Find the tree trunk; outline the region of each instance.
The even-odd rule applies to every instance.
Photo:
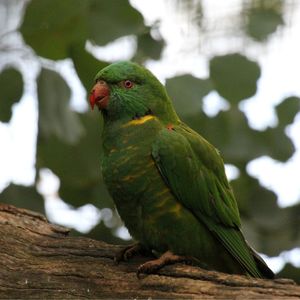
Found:
[[[270,280],[252,279],[244,276],[230,275],[179,264],[165,267],[155,275],[144,276],[141,280],[137,278],[135,273],[138,265],[148,259],[144,257],[138,257],[126,262],[116,265],[113,260],[114,256],[121,247],[82,237],[68,237],[68,229],[48,223],[44,216],[30,211],[3,204],[0,204],[0,237],[1,243],[0,298],[12,298],[25,299],[36,298],[40,299],[93,298],[178,298],[182,299],[201,298],[236,298],[245,299],[254,298],[259,299],[268,298],[300,299],[300,287],[291,280],[284,279]]]

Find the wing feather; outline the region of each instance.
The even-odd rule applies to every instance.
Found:
[[[216,149],[204,139],[185,125],[175,126],[174,130],[162,129],[152,147],[152,156],[161,175],[178,200],[198,218],[200,222],[203,222],[208,228],[248,273],[256,277],[262,277],[256,266],[254,258],[240,230],[240,218],[235,198],[227,180],[222,159]]]

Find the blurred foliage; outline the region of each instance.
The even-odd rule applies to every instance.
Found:
[[[240,100],[248,98],[252,96],[256,93],[256,82],[260,76],[260,68],[257,63],[254,62],[239,54],[229,54],[231,55],[219,56],[215,57],[210,60],[210,77],[213,83],[215,88],[220,95],[230,101],[231,104],[233,105],[239,102]]]
[[[300,268],[297,268],[292,265],[289,263],[288,262],[280,272],[279,271],[278,277],[283,278],[293,278],[299,285],[300,283]]]
[[[279,26],[284,24],[283,15],[283,0],[251,0],[249,4],[247,2],[247,6],[249,6],[245,9],[246,21],[245,28],[247,33],[254,39],[258,41],[262,41],[266,40],[269,36],[277,30]]]
[[[141,14],[130,6],[127,0],[113,0],[109,1],[99,0],[41,0],[32,0],[28,5],[22,26],[21,31],[26,42],[35,50],[38,55],[52,59],[61,59],[69,56],[69,48],[81,41],[89,40],[99,45],[103,45],[119,37],[126,35],[144,33],[146,27],[143,22],[143,18]]]
[[[4,189],[0,195],[0,202],[14,205],[18,207],[25,207],[37,212],[44,213],[44,202],[42,197],[37,191],[35,187],[35,186],[26,187],[13,184],[11,184],[6,188]]]
[[[292,249],[300,244],[300,204],[283,209],[278,206],[276,195],[260,185],[257,179],[251,177],[246,171],[247,164],[253,159],[266,155],[281,161],[287,161],[294,153],[294,145],[286,133],[286,126],[292,123],[300,105],[299,98],[292,96],[282,100],[275,108],[278,119],[277,126],[260,131],[255,130],[250,127],[243,112],[239,110],[239,104],[244,100],[255,95],[261,72],[260,65],[238,52],[225,55],[212,57],[209,62],[209,77],[202,79],[186,74],[167,79],[166,86],[174,102],[176,110],[182,119],[220,149],[226,163],[230,163],[239,168],[240,176],[231,183],[237,197],[243,222],[243,228],[250,242],[258,250],[270,255],[277,255],[284,250]],[[75,208],[87,203],[92,203],[100,209],[111,208],[112,215],[108,220],[104,219],[87,235],[91,237],[117,243],[126,243],[115,235],[121,223],[103,181],[100,168],[101,152],[101,135],[102,121],[99,114],[87,112],[78,113],[70,108],[71,89],[64,79],[57,71],[50,70],[44,64],[37,79],[37,88],[39,104],[38,139],[36,155],[36,169],[48,168],[60,178],[59,196]],[[157,33],[160,24],[156,23],[151,27],[145,25],[142,15],[125,0],[32,0],[27,4],[20,30],[25,41],[33,50],[38,61],[41,57],[52,60],[71,59],[77,76],[88,93],[93,84],[95,74],[109,63],[97,59],[86,50],[86,42],[90,41],[93,45],[104,45],[120,37],[127,35],[136,35],[137,47],[133,60],[142,63],[149,59],[159,60],[166,43]],[[276,32],[280,25],[284,26],[283,17],[283,0],[244,0],[242,13],[244,32],[252,39],[265,42],[269,36]],[[22,95],[22,78],[18,71],[6,68],[0,75],[1,96],[0,103],[0,121],[7,122],[11,119],[11,107]],[[35,189],[39,178],[37,174],[36,185],[25,187],[11,184],[0,194],[0,201],[39,211],[43,210],[42,198]],[[202,99],[214,90],[230,104],[230,108],[211,118],[204,113]],[[200,33],[203,25],[203,9],[201,1],[174,1],[174,7],[182,10],[183,15],[192,16],[191,22],[197,25]],[[282,271],[283,276],[292,277],[299,276],[299,270],[288,265]],[[190,15],[192,8],[195,12]]]
[[[162,50],[164,46],[164,42],[162,38],[156,39],[154,39],[149,29],[148,29],[143,33],[138,36],[137,45],[137,51],[134,58],[135,61],[141,63],[150,58],[156,60],[160,58],[160,55]]]
[[[202,104],[200,100],[209,93],[212,89],[212,85],[210,79],[200,79],[196,78],[191,75],[186,74],[181,76],[174,77],[166,81],[166,88],[170,96],[174,103],[175,109],[178,113],[184,122],[188,123],[194,116],[200,119],[200,115],[202,108]],[[193,127],[191,123],[190,125]]]
[[[108,65],[108,63],[103,61],[98,60],[85,50],[85,42],[79,42],[70,46],[69,51],[69,56],[73,61],[75,69],[83,85],[87,91],[91,88],[93,84],[93,80],[97,72],[101,69]]]
[[[56,0],[36,0],[29,2],[21,29],[21,32],[27,44],[31,46],[38,55],[51,59],[62,59],[68,57],[68,49],[71,44],[80,40],[85,40],[87,37],[87,22],[89,18],[87,13],[88,9],[88,1],[74,0],[66,0],[62,1]]]
[[[283,129],[288,125],[292,123],[296,115],[300,110],[300,98],[298,97],[288,97],[275,107],[276,108],[277,116],[279,120],[278,127],[282,127],[282,129]]]
[[[7,122],[11,119],[12,113],[12,108],[13,104],[19,101],[23,93],[23,82],[21,74],[16,70],[12,68],[8,68],[3,71],[0,75],[0,85],[1,89],[0,104],[0,122]]]
[[[69,103],[70,97],[70,89],[58,73],[43,68],[37,81],[38,88],[39,110],[39,137],[46,139],[48,139],[52,136],[59,138],[70,144],[75,144],[78,140],[83,131],[83,128],[76,113],[70,109]]]

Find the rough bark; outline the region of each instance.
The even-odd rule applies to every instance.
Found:
[[[144,257],[139,257],[123,263],[116,265],[113,260],[115,253],[120,250],[120,246],[111,245],[98,241],[82,237],[68,237],[68,229],[48,223],[44,216],[30,211],[3,204],[0,204],[0,237],[1,241],[0,298],[11,298],[25,299],[36,298],[40,299],[95,298],[176,298],[185,299],[198,298],[263,299],[281,299],[300,299],[300,287],[291,281],[282,279],[273,280],[250,279],[243,276],[230,275],[201,269],[197,267],[188,266],[180,264],[163,268],[157,275],[150,275],[138,280],[135,272],[138,264],[148,259]]]

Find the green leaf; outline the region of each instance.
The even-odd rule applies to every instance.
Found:
[[[143,18],[141,14],[131,6],[127,0],[112,0],[108,1],[100,0],[91,0],[89,7],[89,13],[87,21],[88,23],[89,39],[95,43],[101,45],[103,45],[117,38],[125,35],[136,34],[143,31],[145,27],[143,22]]]
[[[258,41],[262,41],[267,39],[270,34],[275,33],[279,26],[284,24],[283,16],[283,2],[280,0],[273,0],[267,2],[263,0],[253,1],[252,6],[247,12],[247,16],[246,29],[247,33],[253,38]]]
[[[151,28],[146,28],[148,29],[144,32],[138,35],[137,40],[137,52],[135,55],[134,60],[138,62],[138,63],[142,63],[146,60],[150,58],[156,60],[160,58],[162,50],[165,45],[165,43],[163,39],[159,39],[159,40],[155,39],[151,36],[150,29]]]
[[[12,184],[10,184],[0,195],[0,202],[1,202],[13,205],[17,207],[19,207],[29,209],[37,212],[44,213],[44,201],[42,197],[36,190],[34,186],[24,186]]]
[[[232,105],[237,105],[240,100],[248,98],[252,96],[256,93],[257,88],[256,83],[261,74],[259,65],[257,63],[250,60],[246,57],[239,54],[230,54],[223,56],[217,56],[210,60],[210,77],[218,93],[223,97],[229,100]]]
[[[265,154],[261,155],[268,155],[279,161],[286,161],[293,155],[295,151],[295,147],[292,141],[285,133],[285,127],[280,126],[273,128],[269,128],[257,135],[253,139],[253,145],[260,145],[260,151]]]
[[[4,70],[0,75],[0,86],[1,90],[0,101],[0,121],[4,122],[8,122],[11,118],[12,114],[12,105],[20,100],[23,93],[23,82],[21,74],[16,70],[12,68]]]
[[[211,82],[207,79],[200,79],[196,78],[191,75],[183,75],[167,79],[166,84],[166,88],[169,95],[173,101],[176,111],[183,120],[187,122],[190,116],[197,115],[200,119],[200,114],[202,106],[202,98],[210,92],[212,88]]]
[[[70,45],[78,40],[85,40],[87,36],[87,14],[89,1],[73,0],[32,0],[27,7],[22,25],[20,30],[27,44],[31,46],[39,56],[42,56],[54,60],[66,58],[68,54],[67,50]]]
[[[39,138],[47,138],[53,135],[64,141],[71,143],[75,143],[83,133],[83,129],[77,114],[70,109],[69,101],[70,97],[70,88],[59,74],[53,71],[42,69],[37,81],[38,87],[39,111]]]
[[[300,98],[293,96],[295,97],[289,97],[285,99],[279,104],[275,107],[279,121],[279,125],[283,127],[285,127],[293,122],[295,116],[300,110]]]
[[[289,263],[287,263],[284,267],[278,274],[278,278],[289,278],[293,279],[296,283],[300,284],[300,268],[297,268],[292,265]]]
[[[43,139],[39,139],[37,147],[37,168],[49,168],[58,176],[61,182],[60,191],[60,196],[67,202],[75,206],[79,206],[88,203],[92,203],[100,207],[105,207],[108,203],[112,203],[107,191],[103,184],[103,180],[101,175],[100,162],[102,150],[101,133],[101,123],[98,112],[91,112],[82,115],[78,114],[85,132],[80,137],[76,144],[69,144],[53,135]]]
[[[86,89],[88,94],[89,93],[94,83],[94,77],[100,70],[108,65],[108,63],[103,61],[98,60],[85,50],[85,43],[78,43],[72,45],[69,50],[69,54],[73,61],[77,73],[82,83]]]
[[[280,228],[284,221],[286,214],[282,214],[282,209],[278,207],[277,201],[277,197],[275,193],[263,187],[259,184],[258,180],[248,175],[245,170],[245,166],[239,166],[240,176],[235,180],[231,182],[239,207],[242,218],[251,219],[255,224],[256,228],[260,227],[264,229],[265,231],[269,230],[271,231]],[[259,251],[262,246],[258,246]]]
[[[89,203],[93,204],[99,208],[103,208],[108,207],[112,208],[113,204],[112,200],[107,190],[103,180],[100,167],[100,162],[97,168],[99,172],[97,178],[94,179],[90,178],[90,180],[86,180],[79,185],[77,185],[72,182],[67,181],[62,177],[61,185],[59,190],[59,194],[62,199],[66,202],[73,205],[73,206],[78,207],[83,205]]]
[[[144,32],[146,27],[143,22],[143,18],[141,14],[131,6],[127,0],[113,0],[109,1],[99,0],[87,0],[83,1],[79,0],[32,0],[27,7],[22,26],[20,30],[27,44],[31,46],[38,55],[55,60],[68,57],[68,49],[74,44],[83,43],[88,39],[100,45],[103,45],[119,37],[126,35],[138,34]]]

